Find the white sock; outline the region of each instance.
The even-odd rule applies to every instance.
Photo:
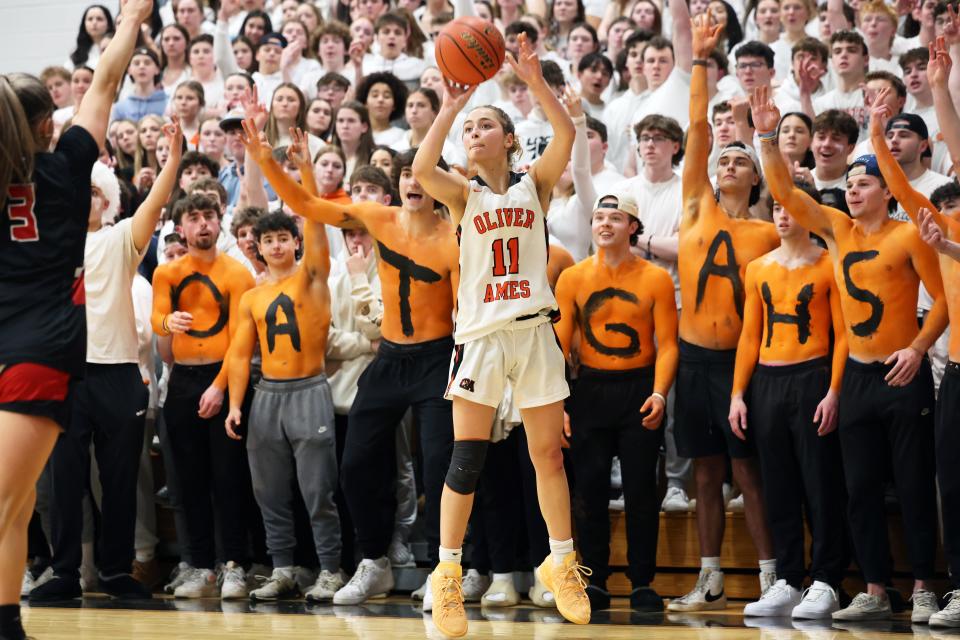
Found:
[[[142,550],[137,550],[135,553],[135,558],[137,562],[142,563],[147,563],[155,559],[155,553],[153,549],[144,549]]]
[[[461,564],[462,556],[462,548],[450,549],[440,546],[439,549],[439,562],[452,562],[457,564]]]
[[[701,557],[701,570],[705,570],[708,569],[716,571],[720,571],[721,568],[720,563],[720,557]]]
[[[512,571],[507,573],[493,573],[493,581],[504,580],[512,582],[513,580],[513,575]]]
[[[563,564],[566,556],[574,551],[574,544],[572,538],[562,541],[558,541],[551,538],[549,540],[549,544],[554,564],[558,566]]]
[[[287,566],[285,567],[278,567],[277,570],[281,572],[284,576],[290,579],[293,579],[295,568],[294,566]]]
[[[769,559],[765,560],[759,560],[759,566],[761,573],[776,573],[776,559]]]

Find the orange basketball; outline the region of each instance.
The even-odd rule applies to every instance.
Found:
[[[467,16],[459,18],[451,22],[438,34],[435,47],[436,60],[441,73],[452,82],[470,86],[477,85],[495,76],[502,66],[505,56],[505,44],[502,36],[495,26],[479,18]]]

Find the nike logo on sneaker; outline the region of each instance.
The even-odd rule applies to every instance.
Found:
[[[718,595],[712,595],[708,590],[704,596],[706,602],[714,602],[718,600],[724,596],[724,590],[720,590],[722,591]]]

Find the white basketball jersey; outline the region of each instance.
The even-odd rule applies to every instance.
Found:
[[[505,195],[496,194],[478,178],[473,178],[459,230],[460,258],[460,274],[455,341],[460,344],[488,335],[519,319],[532,325],[548,321],[556,313],[557,305],[547,278],[548,241],[545,215],[541,207],[535,186],[529,174],[511,174],[510,186]]]

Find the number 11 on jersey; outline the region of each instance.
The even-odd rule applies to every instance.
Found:
[[[518,237],[512,237],[507,240],[507,249],[510,261],[508,270],[505,262],[504,249],[503,247],[504,243],[503,239],[497,239],[492,242],[492,248],[494,264],[492,271],[493,276],[501,277],[509,274],[514,275],[519,273],[519,241]]]

